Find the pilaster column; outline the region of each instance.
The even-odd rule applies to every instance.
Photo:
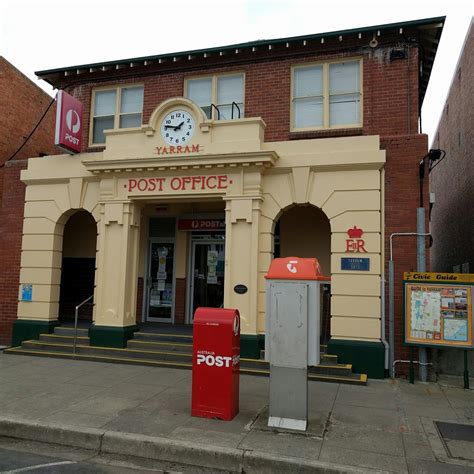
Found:
[[[259,225],[261,212],[260,208],[262,200],[260,189],[261,174],[260,170],[244,174],[244,195],[226,197],[226,231],[224,308],[238,308],[241,318],[241,356],[246,357],[258,357],[261,344],[259,340],[257,328],[258,306],[258,272],[259,250]],[[234,291],[235,285],[246,285],[247,293],[239,294]]]
[[[95,316],[94,325],[90,328],[91,345],[101,346],[124,347],[136,328],[136,304],[139,248],[140,206],[132,201],[122,201],[120,202],[106,202],[101,204],[101,217],[99,230],[95,298]]]

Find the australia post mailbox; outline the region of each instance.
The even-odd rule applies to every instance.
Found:
[[[192,416],[232,420],[238,412],[239,406],[240,339],[240,317],[237,309],[208,308],[202,307],[197,309],[194,316],[193,331],[192,401]]]
[[[318,365],[320,361],[319,343],[320,339],[320,305],[321,285],[329,282],[330,278],[323,275],[318,260],[314,258],[289,257],[273,259],[266,277],[266,321],[265,358],[270,364],[270,389],[269,426],[301,430],[306,430],[307,420],[307,369],[309,365]]]

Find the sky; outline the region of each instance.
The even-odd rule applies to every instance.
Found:
[[[428,133],[431,144],[439,120],[460,53],[474,10],[474,2],[465,0],[440,2],[425,0],[371,1],[271,0],[141,0],[131,1],[109,0],[61,0],[52,1],[0,0],[0,54],[50,94],[55,93],[49,85],[35,77],[35,71],[90,63],[206,48],[250,41],[311,34],[440,16],[447,16],[422,111],[423,132]]]

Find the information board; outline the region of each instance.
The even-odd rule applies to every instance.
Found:
[[[472,293],[474,281],[474,275],[466,274],[416,273],[404,273],[405,310],[405,344],[473,348],[473,330]]]

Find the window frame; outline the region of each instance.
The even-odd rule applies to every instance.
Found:
[[[362,128],[363,124],[363,57],[349,57],[339,59],[296,64],[291,66],[290,95],[290,132],[301,132],[325,130],[331,130],[357,128]],[[357,62],[359,63],[359,84],[360,88],[359,93],[359,122],[355,123],[330,125],[330,96],[329,73],[330,65],[340,63]],[[322,65],[323,71],[323,126],[297,127],[294,126],[295,120],[295,98],[294,94],[295,76],[295,70],[307,68],[317,67]]]
[[[120,128],[120,119],[121,115],[132,115],[138,112],[121,114],[120,112],[122,91],[123,89],[142,88],[144,93],[145,88],[143,83],[130,83],[132,84],[127,84],[111,86],[106,86],[93,88],[91,92],[91,105],[90,110],[89,133],[88,145],[90,148],[95,147],[104,147],[106,143],[97,143],[93,142],[94,121],[95,117],[94,113],[96,96],[97,92],[112,91],[116,91],[114,118],[114,126],[112,130],[127,130],[140,129],[141,125],[138,127],[128,127]],[[141,122],[143,125],[143,116],[144,100],[143,102],[141,113]]]
[[[229,76],[242,76],[243,79],[242,84],[242,103],[244,108],[243,113],[240,118],[245,118],[245,92],[246,76],[244,71],[236,71],[232,72],[218,73],[212,74],[208,74],[193,76],[189,76],[184,78],[184,97],[190,99],[188,95],[188,81],[194,80],[211,79],[211,103],[218,107],[220,105],[216,103],[217,99],[217,86],[218,78]],[[212,117],[207,120],[218,120],[216,116],[217,114],[214,108],[211,108]],[[232,120],[237,120],[238,118],[232,119],[222,119],[219,121]]]

